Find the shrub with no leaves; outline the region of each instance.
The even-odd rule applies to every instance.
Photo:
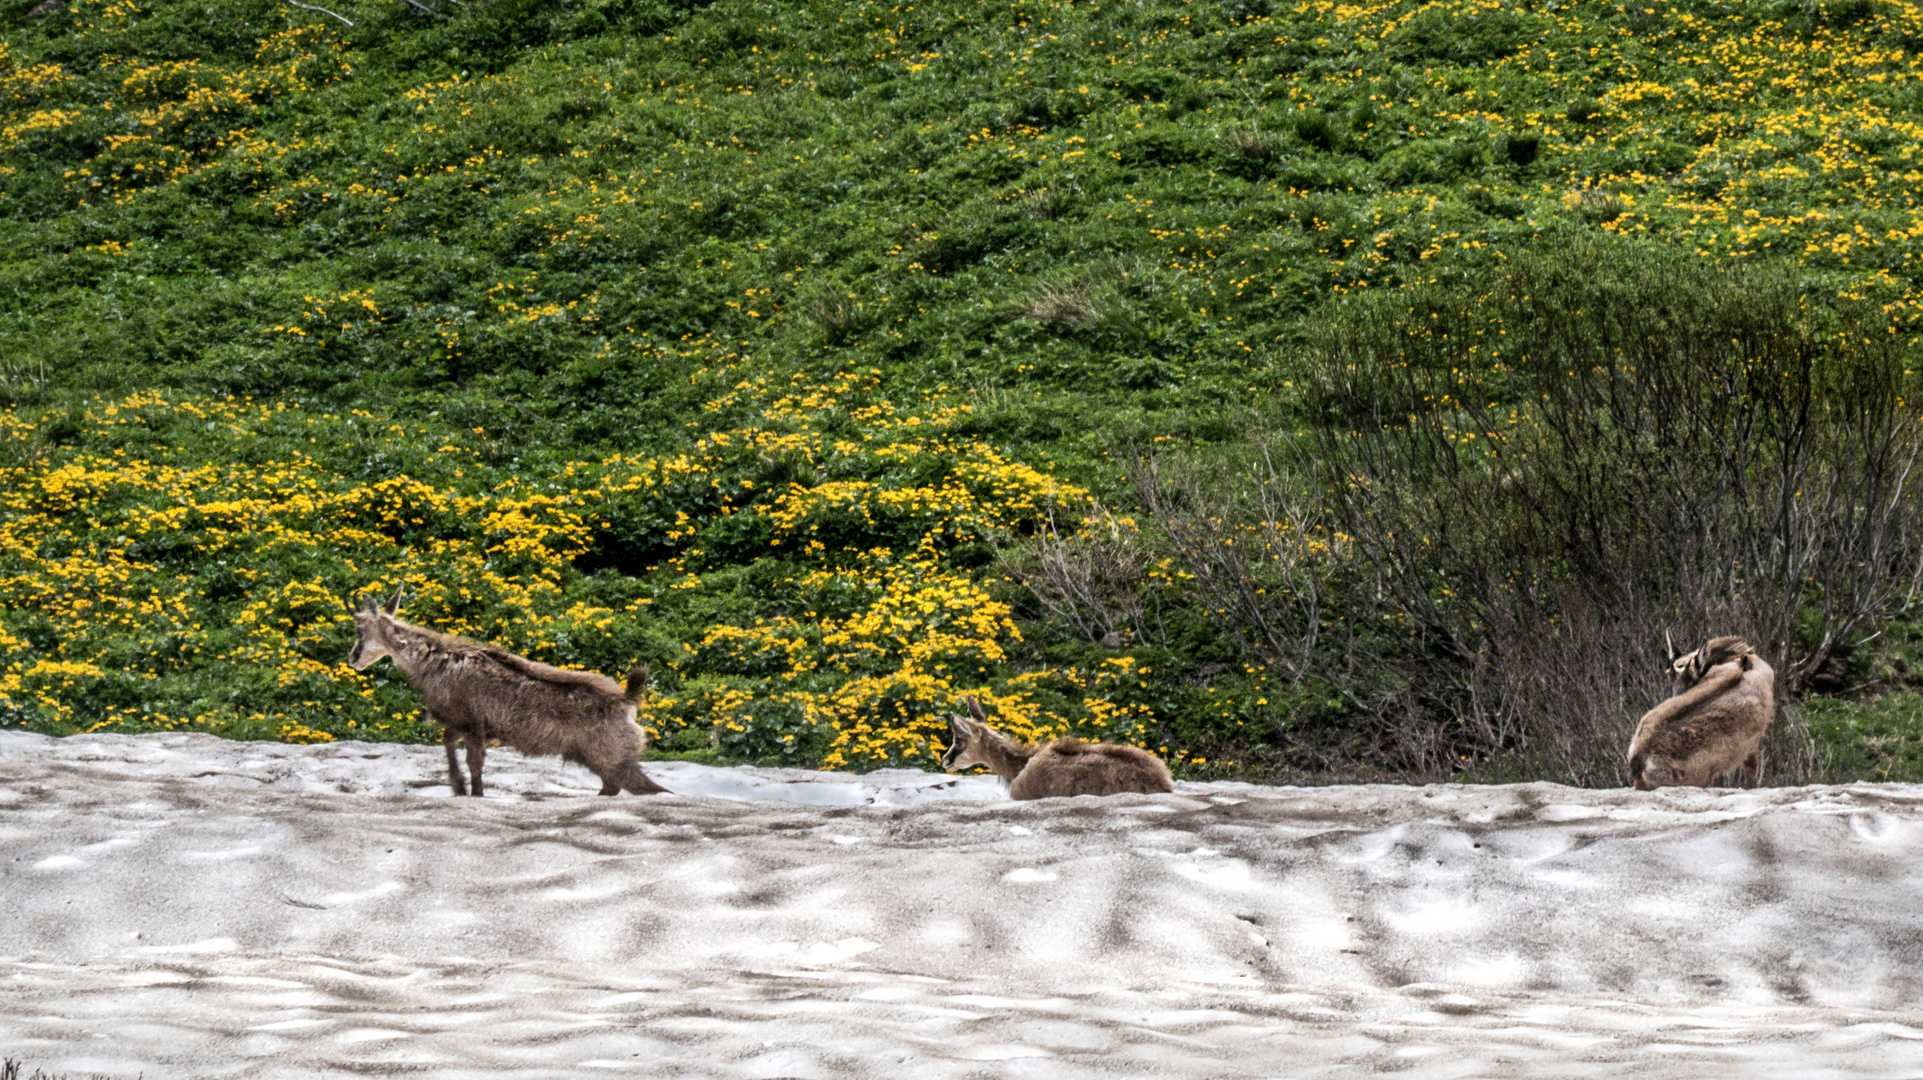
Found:
[[[844,293],[825,291],[806,297],[801,305],[810,320],[815,323],[830,342],[842,343],[862,329],[872,318],[865,305]]]
[[[1482,297],[1448,293],[1368,305],[1327,332],[1317,347],[1315,451],[1344,478],[1329,487],[1335,511],[1402,610],[1456,673],[1450,720],[1487,741],[1480,753],[1523,749],[1575,778],[1612,781],[1626,718],[1658,698],[1662,630],[1690,639],[1731,632],[1757,643],[1791,694],[1837,650],[1915,589],[1919,506],[1909,481],[1918,450],[1916,407],[1904,396],[1901,346],[1870,311],[1827,331],[1805,319],[1792,267],[1718,268],[1621,243],[1524,265]]]
[[[1757,645],[1791,697],[1837,653],[1915,596],[1923,566],[1923,509],[1911,483],[1923,413],[1906,389],[1902,343],[1871,310],[1819,327],[1802,310],[1793,267],[1718,267],[1622,242],[1520,264],[1500,280],[1367,299],[1322,328],[1310,351],[1309,423],[1236,486],[1193,508],[1154,501],[1152,485],[1136,484],[1211,597],[1216,618],[1273,667],[1341,688],[1385,757],[1422,772],[1512,759],[1532,774],[1615,785],[1632,719],[1664,695],[1664,630],[1682,642],[1735,633]],[[1292,581],[1320,580],[1323,600],[1309,605],[1305,584],[1278,588],[1268,561],[1228,550],[1287,518],[1274,509],[1319,476],[1322,508],[1349,546],[1342,557]],[[1808,736],[1782,723],[1766,747],[1776,777],[1809,776]],[[1326,638],[1329,626],[1366,628],[1338,649]],[[1374,697],[1356,691],[1358,670],[1382,675]]]
[[[1096,503],[1079,529],[1063,534],[1056,507],[1049,507],[1044,526],[1030,544],[1002,555],[1001,569],[1011,578],[1027,588],[1046,614],[1072,631],[1088,642],[1125,641],[1132,635],[1160,639],[1159,625],[1150,625],[1146,586],[1151,557],[1134,523],[1120,519]]]

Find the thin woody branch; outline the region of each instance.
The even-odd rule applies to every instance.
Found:
[[[350,27],[354,26],[353,22],[345,17],[323,7],[300,2],[300,0],[285,0],[292,6],[329,15]]]

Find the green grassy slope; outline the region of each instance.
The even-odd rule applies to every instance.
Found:
[[[1293,768],[1292,732],[1341,715],[1243,664],[1196,619],[1176,616],[1166,645],[1112,655],[991,587],[994,550],[1037,528],[1048,499],[1123,498],[1106,440],[1232,441],[1249,413],[1289,399],[1301,329],[1355,292],[1487,272],[1517,254],[1608,233],[1724,259],[1795,259],[1814,304],[1860,295],[1912,317],[1922,11],[1904,3],[1083,3],[816,4],[341,0],[328,14],[261,0],[77,2],[35,19],[11,0],[0,58],[0,379],[18,408],[7,464],[14,472],[6,688],[19,721],[59,730],[193,718],[236,733],[418,731],[400,688],[357,684],[328,666],[343,628],[318,606],[285,614],[270,666],[249,672],[232,619],[299,583],[330,599],[353,586],[440,575],[419,613],[570,663],[664,667],[664,736],[742,756],[924,761],[933,710],[965,688],[997,693],[1035,729],[1117,732],[1191,758]],[[338,520],[302,519],[308,563],[275,563],[246,540],[278,509],[233,524],[234,584],[195,555],[124,554],[129,576],[76,607],[54,565],[112,565],[90,534],[195,498],[192,481],[129,480],[125,461],[289,466],[306,453],[326,497],[360,505],[404,476],[439,500],[553,496],[574,516],[556,533],[500,527],[480,504],[447,502],[447,527],[340,535]],[[631,505],[595,487],[613,454],[653,469],[682,460],[708,491]],[[234,396],[299,407],[314,424],[306,448],[282,427],[183,419],[177,404]],[[95,620],[105,604],[169,604],[186,631],[122,657]],[[891,643],[872,653],[808,637],[822,601],[790,586],[870,589],[843,614]],[[956,640],[872,626],[887,596],[913,596],[953,617],[989,620]],[[71,467],[101,478],[87,496],[49,503],[48,483]],[[768,555],[775,532],[804,516],[821,546]],[[109,416],[100,402],[157,388],[167,396]],[[263,481],[225,474],[224,506]],[[752,657],[714,638],[716,625],[746,634]]]

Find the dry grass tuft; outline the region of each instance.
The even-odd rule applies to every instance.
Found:
[[[1234,129],[1226,137],[1237,153],[1253,161],[1269,161],[1279,156],[1283,148],[1283,140],[1280,135],[1255,129]]]
[[[1024,192],[1015,199],[1015,204],[1030,218],[1037,221],[1047,221],[1055,219],[1066,206],[1066,195],[1055,188],[1043,187]]]
[[[1580,215],[1587,220],[1606,223],[1621,217],[1631,209],[1630,204],[1622,195],[1595,189],[1581,191],[1577,197],[1577,208]]]
[[[810,320],[814,322],[830,341],[842,341],[860,329],[865,313],[862,306],[843,295],[823,291],[806,298],[800,304]]]
[[[1061,331],[1072,331],[1101,321],[1106,315],[1105,309],[1096,297],[1094,286],[1084,282],[1067,285],[1045,285],[1027,301],[1021,316],[1029,320],[1043,324]]]

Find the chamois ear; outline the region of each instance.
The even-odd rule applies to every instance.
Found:
[[[971,718],[977,723],[986,725],[986,717],[978,700],[971,696],[965,699],[965,703]]]
[[[1699,679],[1704,675],[1712,664],[1712,659],[1709,639],[1705,638],[1701,645],[1694,651],[1690,667],[1692,677]]]
[[[951,713],[948,718],[953,733],[957,738],[965,740],[970,737],[969,721],[964,717]]]
[[[363,593],[356,596],[359,601],[360,608],[370,613],[377,613],[379,609],[379,604],[377,599],[373,595]]]
[[[1667,660],[1669,664],[1673,665],[1677,657],[1677,655],[1670,632],[1666,628],[1665,633],[1665,640]]]
[[[404,586],[398,586],[394,594],[388,601],[384,610],[391,617],[397,615],[400,607],[404,590]]]

